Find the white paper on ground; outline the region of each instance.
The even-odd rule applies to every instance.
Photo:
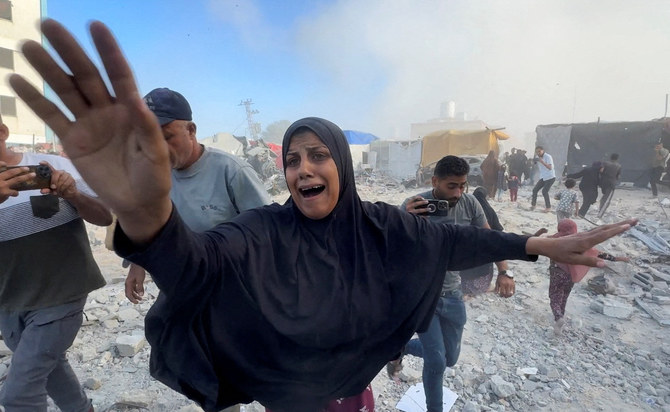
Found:
[[[400,400],[396,406],[396,408],[405,412],[426,412],[426,401],[423,384],[419,383],[410,387]],[[443,411],[450,411],[458,397],[458,395],[449,389],[443,386]]]

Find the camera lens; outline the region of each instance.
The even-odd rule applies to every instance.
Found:
[[[44,165],[39,165],[36,169],[36,175],[39,177],[43,178],[47,178],[51,176],[51,170],[48,166]]]
[[[428,213],[434,213],[436,210],[436,206],[434,204],[430,203],[426,206],[428,210]]]

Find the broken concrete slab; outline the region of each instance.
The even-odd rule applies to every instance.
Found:
[[[590,308],[596,312],[609,317],[620,319],[630,319],[635,309],[629,304],[610,298],[601,298],[591,303]]]
[[[118,351],[120,356],[133,356],[139,352],[146,343],[146,339],[140,335],[125,335],[117,337],[116,342],[116,347]]]
[[[639,298],[635,298],[635,302],[647,313],[659,323],[663,326],[670,326],[670,317],[664,315],[658,312],[661,312],[655,308],[653,304],[645,302]]]

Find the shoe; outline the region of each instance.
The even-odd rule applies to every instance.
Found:
[[[546,208],[542,211],[545,213],[547,213],[551,212],[551,209],[550,208]]]

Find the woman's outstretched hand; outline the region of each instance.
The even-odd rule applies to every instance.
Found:
[[[605,262],[595,256],[588,256],[584,253],[598,244],[619,234],[627,230],[632,226],[637,225],[637,219],[629,219],[617,223],[599,226],[599,227],[590,231],[577,233],[572,235],[553,238],[530,237],[526,244],[526,250],[528,254],[544,255],[555,261],[570,264],[576,264],[597,267],[603,267]]]
[[[90,32],[113,91],[109,91],[99,71],[71,34],[58,22],[48,19],[41,24],[42,32],[72,74],[65,72],[38,42],[28,41],[22,45],[23,53],[29,62],[55,92],[73,116],[73,121],[56,105],[47,99],[21,76],[15,74],[10,77],[10,84],[17,94],[59,137],[66,152],[82,176],[103,202],[117,214],[119,222],[131,240],[141,244],[151,240],[168,219],[171,212],[169,193],[171,183],[168,150],[158,122],[140,96],[131,70],[111,32],[100,22],[91,23]]]

